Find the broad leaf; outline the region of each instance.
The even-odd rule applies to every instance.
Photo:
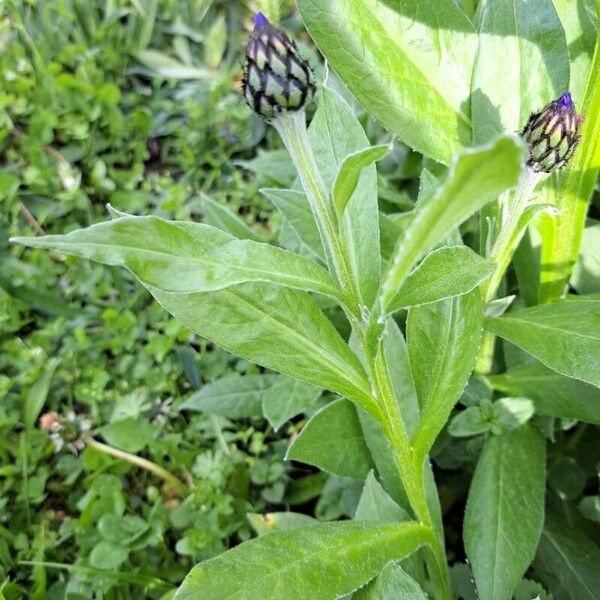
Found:
[[[338,475],[358,479],[363,479],[373,466],[372,460],[357,416],[355,407],[349,402],[345,400],[338,400],[326,406],[312,417],[289,448],[286,455],[286,460],[296,460],[317,466],[325,471]]]
[[[536,306],[507,314],[499,318],[486,318],[485,326],[488,331],[500,336],[521,348],[552,369],[566,376],[575,378],[600,387],[600,301],[583,299],[577,302],[561,302],[553,304]]]
[[[582,236],[580,252],[574,270],[571,282],[579,294],[588,294],[600,292],[600,221],[590,219],[587,223]]]
[[[50,235],[36,238],[15,238],[15,241],[34,247],[50,248],[111,265],[126,266],[142,283],[170,292],[200,292],[213,291],[247,282],[267,282],[337,296],[337,285],[325,269],[309,259],[268,244],[236,239],[224,232],[209,225],[166,221],[155,217],[124,217],[59,236]]]
[[[368,383],[361,365],[332,325],[324,316],[313,299],[306,293],[281,287],[259,284],[246,284],[236,287],[208,293],[176,294],[153,288],[148,289],[164,308],[189,328],[235,354],[266,367],[347,396],[368,410],[375,410]]]
[[[406,279],[389,307],[390,311],[413,306],[428,304],[470,292],[494,272],[494,265],[465,246],[442,247],[430,253]]]
[[[306,196],[303,192],[289,189],[262,189],[261,193],[267,197],[294,229],[307,247],[317,256],[323,260],[324,258],[324,253],[318,229],[314,221]]]
[[[280,376],[268,390],[263,394],[262,403],[263,414],[277,431],[286,421],[303,412],[314,404],[321,394],[322,390],[316,386],[291,378]]]
[[[545,441],[542,435],[526,424],[513,432],[489,438],[480,457],[470,488],[465,515],[464,528],[464,540],[466,553],[472,568],[479,596],[491,600],[510,600],[520,580],[534,558],[543,523],[545,484]]]
[[[582,532],[571,525],[550,510],[547,515],[534,564],[535,572],[554,597],[566,600],[597,600],[600,585],[600,547]]]
[[[503,132],[520,131],[531,113],[538,110],[567,90],[569,86],[569,57],[564,31],[551,0],[537,0],[533,3],[522,0],[482,0],[479,4],[477,25],[480,35],[472,82],[473,143],[484,143]]]
[[[578,380],[566,377],[536,362],[532,364],[527,364],[514,368],[503,374],[490,376],[489,380],[495,389],[508,394],[530,398],[534,403],[536,413],[541,415],[569,419],[575,419],[591,423],[600,424],[600,392],[598,388]]]
[[[388,561],[405,557],[424,544],[432,542],[430,530],[416,523],[381,524],[351,521],[316,525],[282,532],[275,532],[244,543],[214,558],[199,564],[189,573],[175,596],[175,600],[224,600],[228,599],[245,600],[267,599],[272,600],[286,600],[304,598],[318,598],[322,600],[333,600],[360,587],[375,576]]]
[[[409,353],[412,370],[421,409],[421,419],[413,437],[413,446],[420,457],[424,458],[429,451],[435,439],[448,419],[465,386],[474,367],[480,340],[483,316],[483,302],[480,291],[477,289],[465,295],[425,306],[410,309],[407,324],[407,336]]]
[[[333,188],[333,199],[334,205],[338,218],[342,218],[347,204],[357,187],[360,175],[364,169],[379,160],[385,157],[390,151],[390,146],[386,145],[381,145],[368,148],[354,152],[344,159],[336,176]]]
[[[383,569],[375,580],[354,594],[352,600],[427,600],[428,596],[423,591],[419,585],[402,567],[400,563],[390,562]]]
[[[278,375],[249,375],[243,376],[224,377],[212,383],[207,384],[187,398],[185,402],[180,406],[180,410],[199,411],[221,415],[231,418],[261,417],[262,413],[262,399],[265,393],[278,379]]]
[[[523,145],[516,136],[507,136],[496,140],[493,144],[466,152],[460,155],[450,170],[444,183],[432,198],[422,203],[415,209],[412,221],[397,243],[392,260],[383,284],[383,306],[387,308],[414,264],[436,245],[442,241],[465,220],[488,203],[495,199],[504,191],[516,186],[523,167]]]
[[[373,303],[379,286],[381,265],[379,223],[379,212],[377,198],[377,182],[375,166],[371,165],[362,170],[352,195],[347,203],[343,217],[340,221],[340,234],[345,252],[348,258],[355,287],[363,304],[368,307]],[[347,156],[370,147],[370,143],[362,127],[352,110],[339,94],[325,85],[321,89],[321,95],[318,107],[309,129],[309,139],[326,189],[333,189],[336,176]]]
[[[327,60],[362,105],[390,131],[411,147],[447,165],[456,153],[471,141],[470,106],[470,84],[476,45],[476,36],[471,23],[453,0],[412,0],[391,3],[383,0],[365,0],[358,2],[343,0],[297,0],[297,5],[308,30]]]

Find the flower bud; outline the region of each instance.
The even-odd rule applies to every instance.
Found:
[[[572,156],[580,140],[579,129],[584,117],[577,115],[571,95],[568,91],[558,99],[546,106],[542,111],[532,114],[523,130],[522,135],[529,148],[529,154],[527,164],[533,171],[550,173],[564,166]]]
[[[296,111],[302,109],[315,91],[313,74],[308,64],[300,55],[295,45],[284,32],[273,27],[263,14],[257,13],[254,18],[254,29],[247,43],[243,83],[243,92],[245,99],[251,108],[265,119],[271,119],[286,111]]]

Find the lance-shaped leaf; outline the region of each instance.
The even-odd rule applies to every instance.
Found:
[[[501,193],[517,184],[524,165],[524,148],[521,141],[514,135],[503,137],[484,147],[468,151],[460,155],[450,170],[446,180],[431,199],[422,203],[415,209],[412,221],[397,243],[388,271],[384,278],[382,294],[382,309],[387,308],[412,268],[418,260],[444,239],[464,221],[478,210],[498,197]]]
[[[184,294],[167,292],[156,288],[148,288],[164,309],[192,330],[237,355],[272,369],[344,395],[378,416],[365,374],[358,360],[309,294],[282,287],[263,284],[245,284],[215,292]]]
[[[460,149],[471,142],[470,99],[470,85],[477,40],[472,24],[453,0],[406,0],[402,2],[329,0],[298,0],[297,5],[308,30],[329,63],[362,105],[390,131],[398,135],[403,142],[447,165]]]
[[[494,271],[494,264],[483,258],[466,246],[442,247],[430,253],[406,279],[391,304],[389,310],[393,311],[402,308],[427,304],[437,302],[444,299],[465,294],[474,289]]]
[[[34,247],[49,248],[111,265],[126,266],[142,283],[170,292],[181,293],[213,291],[247,282],[267,282],[320,293],[337,297],[337,285],[323,267],[307,258],[271,245],[250,240],[239,240],[216,228],[205,224],[167,221],[153,216],[141,217],[124,217],[59,236],[50,235],[36,238],[16,238],[12,240]]]
[[[360,590],[353,596],[353,600],[427,600],[428,598],[419,585],[402,567],[400,563],[396,562],[389,562],[382,570],[376,579]]]
[[[285,458],[289,460],[296,460],[317,466],[327,472],[346,477],[361,479],[365,477],[373,466],[372,461],[355,408],[351,403],[345,400],[338,400],[326,406],[312,417],[289,448]]]
[[[386,156],[390,150],[390,146],[386,145],[379,145],[354,152],[345,158],[337,173],[333,188],[333,200],[335,209],[339,218],[342,218],[347,204],[357,187],[360,175],[363,169]]]
[[[362,586],[376,575],[386,563],[393,559],[402,559],[424,544],[432,543],[432,534],[430,529],[416,523],[385,524],[350,521],[321,524],[287,531],[271,533],[242,544],[217,557],[199,564],[190,572],[176,594],[174,600],[224,600],[234,598],[238,600],[288,600],[292,598],[318,598],[322,600],[333,600]]]
[[[536,306],[507,314],[501,317],[489,317],[485,319],[485,326],[488,331],[500,336],[523,349],[548,367],[562,374],[600,387],[600,300],[588,300],[583,297],[581,301],[565,302]]]
[[[543,436],[528,425],[509,433],[489,438],[479,460],[470,488],[464,523],[464,539],[466,552],[470,562],[480,597],[492,600],[511,600],[515,589],[534,557],[543,526],[546,463],[545,444]]]

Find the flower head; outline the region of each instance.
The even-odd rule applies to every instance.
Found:
[[[271,119],[286,111],[297,111],[303,108],[315,91],[313,74],[308,64],[300,55],[295,45],[284,32],[274,27],[262,13],[256,13],[254,20],[254,29],[247,43],[243,83],[243,94],[250,107],[265,119]]]
[[[577,114],[575,106],[570,93],[566,92],[558,99],[550,103],[539,112],[531,115],[523,131],[522,135],[529,147],[529,154],[527,164],[533,171],[550,173],[564,166],[572,156],[581,138],[579,132],[583,117]]]

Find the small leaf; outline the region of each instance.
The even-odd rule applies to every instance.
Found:
[[[410,554],[423,544],[431,543],[432,535],[428,529],[415,523],[383,524],[350,521],[315,525],[283,532],[275,532],[244,543],[214,558],[199,564],[189,573],[175,596],[175,600],[223,600],[234,597],[238,600],[287,600],[298,598],[318,598],[322,600],[333,600],[360,587],[375,576],[390,559],[400,559]]]
[[[466,246],[442,247],[430,253],[406,279],[389,306],[390,311],[437,302],[444,299],[465,294],[472,290],[492,274],[495,268],[491,262],[481,257]]]
[[[377,480],[372,470],[366,478],[362,493],[354,517],[357,520],[361,520],[383,522],[394,522],[409,521],[409,514],[395,502],[385,491],[381,485]]]
[[[464,543],[480,597],[492,600],[510,600],[515,589],[534,557],[543,524],[545,484],[545,442],[541,434],[527,425],[509,433],[489,438],[480,457],[470,488],[465,515],[464,528]]]
[[[56,359],[50,359],[47,363],[40,377],[30,388],[27,392],[23,409],[23,418],[26,428],[29,429],[34,426],[42,410],[47,398],[54,373],[60,362]]]
[[[363,479],[373,466],[372,461],[354,406],[346,400],[338,400],[328,405],[313,416],[289,448],[286,456],[286,460],[296,460],[317,466],[326,471],[337,475],[359,479]]]
[[[295,529],[299,527],[304,527],[319,523],[320,522],[306,514],[290,512],[278,512],[262,514],[252,513],[248,513],[247,517],[253,529],[259,536],[276,531],[286,531],[291,529]]]
[[[260,235],[255,231],[242,219],[223,204],[214,200],[205,194],[202,194],[198,199],[200,204],[203,216],[203,221],[207,224],[217,228],[231,235],[236,238],[244,240],[250,240],[258,242],[265,242],[264,237]]]
[[[428,596],[423,591],[419,585],[402,567],[400,563],[394,562],[389,562],[382,570],[375,580],[354,594],[353,600],[427,600]]]
[[[600,387],[600,301],[583,298],[578,302],[560,302],[553,304],[536,306],[507,314],[499,318],[489,317],[484,320],[486,329],[516,345],[552,369],[565,376],[575,378],[591,384]]]
[[[207,79],[212,76],[210,71],[206,69],[188,66],[173,58],[161,52],[154,50],[143,50],[134,53],[134,56],[145,66],[156,74],[169,79]]]
[[[89,562],[91,567],[109,571],[116,569],[128,559],[128,552],[126,548],[119,544],[107,541],[101,541],[93,548],[89,556]]]
[[[320,396],[322,392],[320,388],[295,379],[283,376],[279,376],[271,386],[263,395],[262,402],[262,410],[264,415],[268,420],[276,431],[288,420],[310,408],[317,400]]]
[[[390,151],[390,145],[380,145],[356,151],[345,158],[338,171],[333,187],[333,199],[334,205],[338,218],[342,219],[347,204],[357,187],[360,175],[363,169],[384,158]]]
[[[247,375],[226,377],[205,385],[201,389],[194,393],[180,406],[180,410],[198,411],[221,415],[230,418],[237,418],[260,417],[262,413],[262,400],[265,393],[277,380],[278,375]]]
[[[451,421],[448,428],[448,433],[454,437],[468,437],[477,435],[488,432],[490,428],[490,422],[483,417],[482,410],[479,406],[471,406],[460,412]]]

